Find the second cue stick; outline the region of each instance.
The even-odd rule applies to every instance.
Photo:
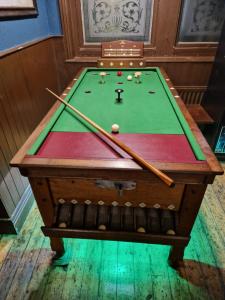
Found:
[[[150,164],[139,155],[122,142],[116,138],[112,136],[106,131],[97,124],[82,113],[73,106],[65,101],[60,97],[49,89],[47,87],[46,90],[50,93],[66,106],[68,107],[76,113],[82,118],[90,124],[96,129],[127,153],[132,157],[133,157],[136,162],[143,167],[144,167],[149,170],[157,176],[165,183],[170,187],[174,186],[174,181],[164,173]]]

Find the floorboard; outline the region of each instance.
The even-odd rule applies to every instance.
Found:
[[[37,207],[33,207],[19,235],[0,235],[0,300],[22,299],[27,300],[51,300],[102,299],[106,300],[127,299],[147,300],[178,299],[221,300],[225,299],[225,231],[224,227],[225,197],[225,175],[216,178],[214,184],[208,187],[192,232],[192,238],[186,250],[184,264],[177,272],[166,263],[170,247],[166,246],[105,241],[97,241],[77,239],[66,239],[66,255],[60,260],[53,264],[52,261],[53,253],[51,252],[48,238],[44,237],[40,229],[42,222]]]

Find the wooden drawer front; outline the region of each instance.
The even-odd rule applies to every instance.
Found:
[[[135,181],[135,187],[131,190],[124,190],[121,192],[115,188],[107,187],[109,188],[103,188],[98,185],[99,180],[97,179],[69,178],[71,179],[50,179],[49,181],[51,192],[56,203],[73,202],[71,203],[83,202],[99,204],[112,205],[138,206],[143,207],[150,207],[175,210],[179,210],[180,204],[185,186],[182,184],[178,184],[173,188],[169,188],[163,183],[151,183],[144,181]],[[109,181],[109,182],[118,184],[117,181]],[[126,181],[120,181],[118,182],[123,184]]]

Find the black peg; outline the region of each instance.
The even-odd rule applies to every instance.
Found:
[[[117,100],[116,98],[117,103],[121,103],[122,99],[121,96],[121,92],[122,94],[124,90],[122,89],[116,89],[115,91],[118,95]]]

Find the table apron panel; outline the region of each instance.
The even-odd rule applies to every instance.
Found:
[[[111,180],[104,186],[100,185],[102,179],[98,178],[87,179],[83,178],[66,178],[62,179],[54,178],[49,178],[49,185],[53,199],[56,204],[66,202],[76,202],[82,203],[89,200],[87,203],[101,204],[110,205],[120,205],[150,207],[175,210],[178,211],[179,209],[184,190],[184,184],[176,184],[175,188],[170,188],[163,183],[150,183],[147,181],[142,181],[138,180],[134,182]],[[133,184],[133,188],[129,186]]]
[[[133,169],[115,169],[112,164],[110,169],[102,169],[96,166],[96,169],[92,169],[85,167],[83,169],[74,167],[69,168],[45,167],[30,166],[26,168],[20,168],[21,175],[31,178],[70,178],[93,178],[110,179],[112,178],[116,180],[139,180],[148,181],[152,183],[157,184],[161,183],[161,180],[152,173],[148,171]],[[191,172],[190,170],[184,171],[177,170],[169,171],[164,169],[157,165],[156,166],[174,180],[176,184],[193,184],[212,183],[214,179],[215,175],[209,172],[199,171],[195,170]]]

